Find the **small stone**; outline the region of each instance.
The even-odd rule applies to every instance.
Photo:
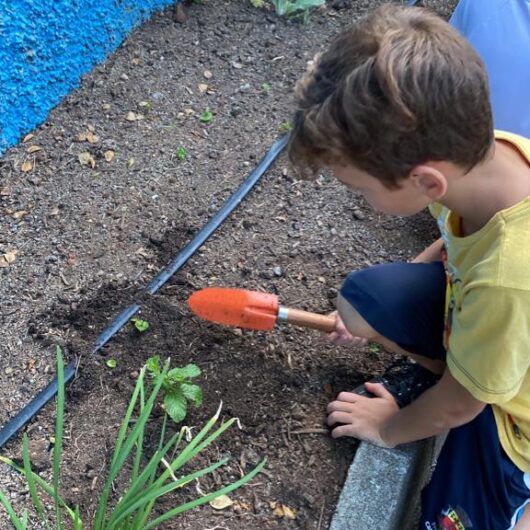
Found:
[[[353,211],[353,217],[358,220],[364,220],[366,217],[364,213],[361,210],[355,209]]]
[[[274,275],[278,277],[282,277],[284,274],[284,272],[281,266],[275,266],[273,270]]]

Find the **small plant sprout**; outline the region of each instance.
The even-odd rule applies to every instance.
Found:
[[[205,109],[199,116],[199,120],[201,123],[208,124],[212,121],[213,117],[213,113],[208,109]]]
[[[261,91],[266,94],[268,94],[271,92],[272,88],[272,86],[268,83],[262,83],[260,86]]]
[[[254,7],[258,9],[262,9],[265,5],[265,1],[263,0],[250,0],[250,2],[253,6]]]
[[[289,121],[285,121],[281,123],[279,129],[281,133],[286,134],[290,132],[293,128],[293,124]]]
[[[117,363],[116,359],[110,358],[106,360],[106,363],[107,367],[112,368],[110,369],[116,368],[117,364]]]
[[[374,343],[370,343],[368,346],[368,349],[370,353],[378,353],[380,352],[380,348],[378,344]]]
[[[176,155],[178,159],[182,161],[186,159],[188,153],[186,148],[182,146],[180,146],[177,150]]]
[[[303,14],[306,19],[310,9],[321,6],[325,4],[325,0],[269,0],[274,7],[278,16],[291,16],[299,14]]]
[[[200,368],[193,364],[189,364],[182,368],[174,368],[168,371],[162,383],[162,389],[164,393],[164,407],[168,415],[177,423],[181,422],[185,419],[187,412],[187,402],[189,401],[193,403],[195,407],[199,407],[202,403],[202,391],[199,386],[191,383],[191,380],[197,377],[201,374]],[[160,362],[160,357],[156,355],[147,360],[146,368],[153,378],[159,378],[162,368]]]
[[[134,318],[131,320],[135,328],[138,332],[145,332],[148,328],[149,330],[149,322],[145,320],[137,318]]]

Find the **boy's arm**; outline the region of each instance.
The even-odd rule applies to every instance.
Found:
[[[350,436],[369,441],[378,445],[390,447],[439,434],[449,429],[469,422],[484,409],[485,403],[477,400],[446,370],[439,383],[425,392],[410,405],[402,409],[398,409],[394,398],[381,384],[365,383],[366,389],[377,397],[370,398],[347,392],[339,394],[338,399],[328,405],[328,425],[342,424],[332,430],[332,437]]]
[[[433,243],[424,250],[417,256],[412,260],[412,263],[426,263],[441,260],[441,252],[443,244],[442,238],[439,238]]]

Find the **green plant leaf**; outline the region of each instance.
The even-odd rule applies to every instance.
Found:
[[[201,113],[199,117],[199,121],[202,123],[207,124],[211,122],[213,118],[213,113],[208,109],[207,109]]]
[[[181,146],[177,150],[176,155],[179,160],[185,160],[187,157],[187,149]]]
[[[189,364],[184,367],[180,368],[173,368],[168,372],[168,376],[179,381],[186,379],[192,379],[199,376],[201,372],[200,368],[194,364]]]
[[[260,86],[261,91],[267,94],[271,92],[272,88],[272,86],[268,83],[262,83]]]
[[[110,358],[106,360],[106,363],[107,367],[112,368],[110,369],[116,368],[117,364],[117,363],[116,359],[112,358]]]
[[[179,423],[185,419],[187,411],[187,405],[186,398],[180,389],[171,393],[166,393],[164,397],[164,406],[167,413],[172,419],[174,422]]]
[[[149,327],[149,322],[145,320],[141,319],[134,318],[132,321],[137,331],[142,332],[146,331]]]
[[[197,408],[202,404],[202,400],[203,396],[202,393],[202,389],[197,385],[192,384],[188,383],[182,383],[181,388],[182,392],[187,400],[191,401]]]
[[[146,363],[146,367],[148,371],[152,376],[156,376],[160,375],[161,366],[160,365],[160,355],[156,355],[149,358]]]
[[[286,121],[281,123],[279,128],[281,133],[286,134],[284,133],[288,133],[293,129],[293,125],[290,121]]]

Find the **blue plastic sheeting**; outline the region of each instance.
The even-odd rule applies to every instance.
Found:
[[[118,47],[128,33],[151,15],[153,11],[171,4],[176,0],[0,0],[0,155],[25,133],[44,121],[49,111],[69,92],[78,85],[80,77]]]
[[[461,0],[458,5],[451,19],[451,24],[468,38],[485,62],[489,75],[495,127],[524,135],[530,138],[530,0]]]

